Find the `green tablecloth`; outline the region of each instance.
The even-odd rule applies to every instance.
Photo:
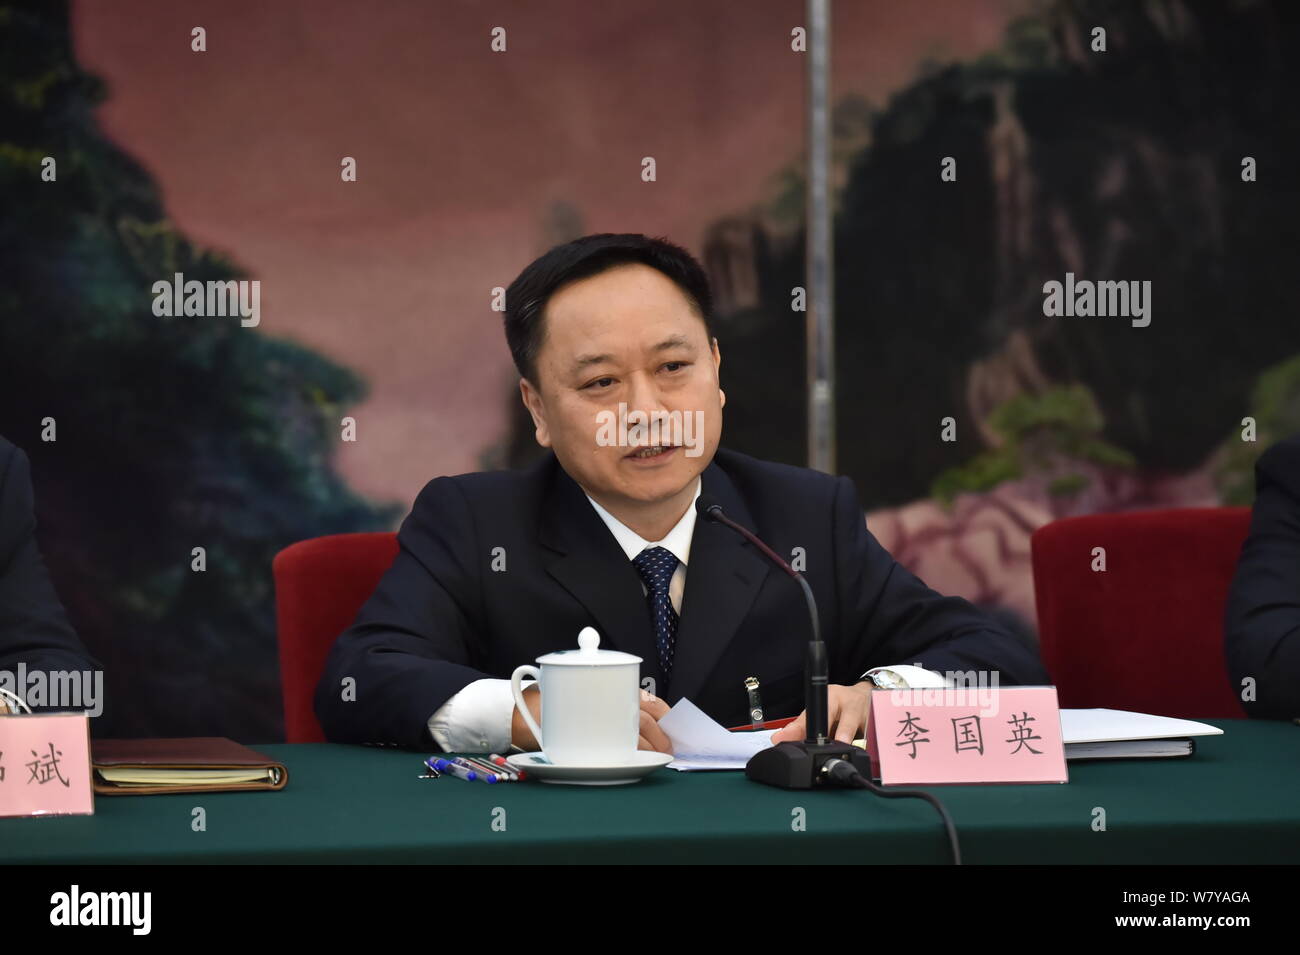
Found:
[[[948,849],[939,815],[921,799],[886,800],[861,791],[790,792],[747,782],[742,772],[680,773],[664,768],[638,784],[615,787],[578,787],[523,783],[490,785],[451,778],[420,780],[421,754],[397,750],[324,744],[268,745],[255,747],[287,764],[291,780],[282,792],[96,798],[95,816],[0,819],[0,863],[266,863],[735,862],[947,863]],[[1295,863],[1300,860],[1300,726],[1278,722],[1218,720],[1226,735],[1201,740],[1192,759],[1070,763],[1068,785],[931,786],[954,818],[966,863]],[[193,808],[205,809],[206,831],[192,830]],[[796,806],[805,810],[805,831],[792,828]],[[1092,828],[1097,808],[1105,810],[1106,831]],[[498,807],[504,811],[504,832],[493,829]]]

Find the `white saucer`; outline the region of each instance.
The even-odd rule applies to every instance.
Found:
[[[508,760],[526,772],[528,776],[546,783],[600,786],[619,785],[637,782],[657,769],[665,766],[674,759],[674,755],[639,749],[630,761],[624,765],[594,766],[550,763],[541,752],[508,755]]]

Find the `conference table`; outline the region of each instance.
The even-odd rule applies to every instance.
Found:
[[[406,750],[331,744],[268,744],[254,747],[287,765],[290,779],[283,791],[96,797],[94,816],[0,819],[0,864],[245,863],[949,863],[949,848],[936,809],[920,799],[884,799],[860,790],[787,791],[752,783],[739,771],[690,772],[660,769],[639,783],[612,787],[565,786],[530,782],[487,784],[450,777],[421,779],[423,754]],[[1201,738],[1191,758],[1070,762],[1068,784],[930,786],[952,815],[966,864],[1293,863],[1300,861],[1300,727],[1288,721],[1205,720],[1226,730],[1223,736]],[[202,807],[203,831],[193,828],[194,808]]]

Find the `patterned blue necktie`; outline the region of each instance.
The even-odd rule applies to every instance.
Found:
[[[646,585],[651,620],[655,634],[661,668],[666,682],[671,672],[673,660],[674,640],[678,622],[678,616],[672,605],[669,593],[669,585],[678,563],[677,557],[664,547],[654,546],[645,549],[633,559],[633,563]]]

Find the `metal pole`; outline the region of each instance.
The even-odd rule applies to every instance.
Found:
[[[808,458],[810,467],[828,473],[835,473],[833,250],[830,167],[831,152],[830,57],[830,0],[807,0],[808,41],[807,230],[806,257],[807,307]]]

